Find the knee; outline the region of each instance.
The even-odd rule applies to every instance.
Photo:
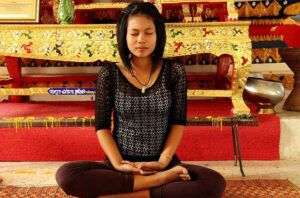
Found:
[[[57,171],[55,176],[56,180],[56,181],[58,185],[66,194],[70,195],[72,191],[72,173],[73,175],[72,166],[71,168],[70,163],[69,163],[62,165]]]
[[[199,194],[201,194],[206,198],[218,198],[222,197],[223,194],[226,186],[226,182],[223,176],[219,173],[211,169],[195,166],[189,166],[188,169],[191,175],[192,179],[193,180],[199,184],[198,189],[199,191],[195,197],[199,197]]]
[[[217,172],[216,171],[212,171],[212,173],[210,177],[211,183],[211,187],[210,191],[212,196],[211,197],[217,198],[222,197],[223,194],[226,186],[226,182],[223,176]]]

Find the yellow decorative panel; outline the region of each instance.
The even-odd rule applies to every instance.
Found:
[[[94,24],[92,25],[0,25],[0,56],[10,56],[28,58],[66,61],[87,62],[91,62],[99,60],[115,61],[119,60],[117,49],[115,29],[115,24],[98,25]],[[167,39],[164,57],[172,57],[204,53],[211,53],[218,56],[222,54],[229,54],[233,57],[235,66],[234,71],[232,94],[233,104],[237,113],[249,114],[249,110],[242,100],[242,92],[250,70],[251,58],[251,41],[248,35],[249,22],[214,22],[212,23],[174,23],[166,24],[167,34]],[[234,102],[237,97],[240,102]],[[223,97],[228,97],[227,92]]]

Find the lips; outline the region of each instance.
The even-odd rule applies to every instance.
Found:
[[[149,48],[145,47],[137,47],[136,49],[141,50],[145,50]]]

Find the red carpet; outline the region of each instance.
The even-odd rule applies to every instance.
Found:
[[[42,128],[20,129],[16,130],[12,128],[1,128],[0,133],[1,137],[0,142],[0,161],[55,161],[78,160],[99,160],[103,159],[103,154],[99,145],[93,128],[70,127],[62,128]],[[233,152],[231,132],[230,127],[223,127],[222,132],[219,127],[201,126],[187,126],[185,132],[184,137],[180,147],[178,153],[183,160],[229,160],[233,159]],[[259,125],[247,127],[243,126],[239,127],[241,148],[243,159],[254,160],[275,160],[279,159],[279,150],[280,124],[278,116],[274,115],[268,116],[258,116]],[[22,104],[0,103],[0,117],[23,116],[51,116],[55,115],[60,116],[89,116],[93,115],[93,104],[89,102],[73,103],[69,103],[31,104]],[[189,116],[221,115],[231,115],[230,111],[231,105],[229,101],[219,100],[212,103],[208,101],[189,101],[188,112]]]

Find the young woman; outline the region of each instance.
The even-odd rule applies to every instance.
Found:
[[[84,161],[67,163],[58,170],[56,177],[59,186],[68,194],[80,197],[140,197],[164,197],[168,198],[221,197],[225,187],[225,180],[219,173],[203,167],[181,163],[175,153],[182,137],[184,126],[186,122],[186,78],[184,68],[181,64],[162,58],[166,40],[166,35],[164,21],[155,6],[150,3],[137,2],[131,4],[123,10],[117,25],[117,34],[118,48],[122,63],[109,63],[102,66],[98,74],[96,98],[96,107],[95,122],[97,135],[101,146],[108,159],[103,162],[96,162]]]

